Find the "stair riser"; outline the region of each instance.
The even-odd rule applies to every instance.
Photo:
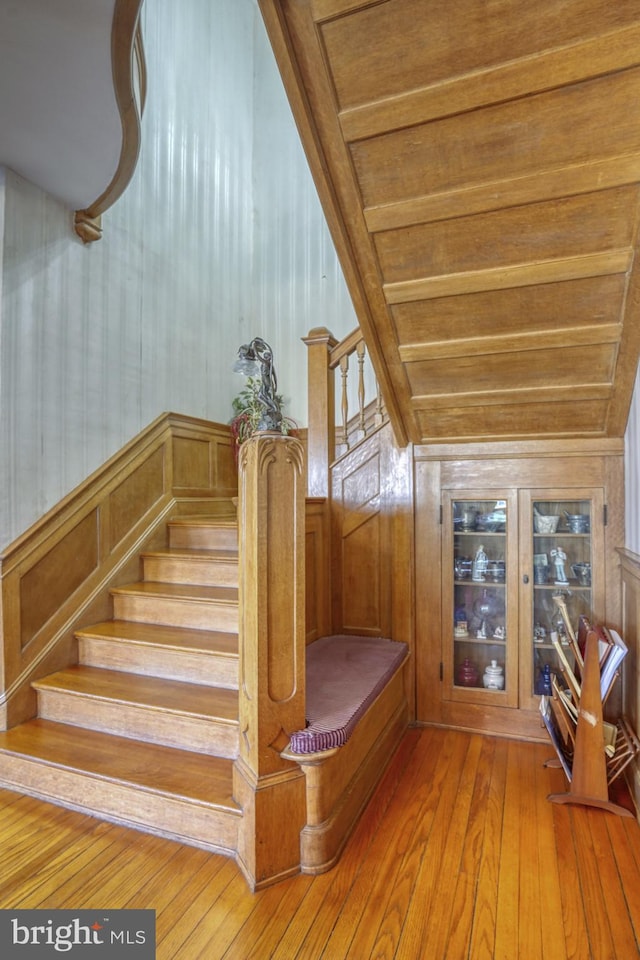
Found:
[[[113,594],[114,619],[118,619],[174,626],[234,633],[238,633],[238,602],[203,602],[195,600],[180,600],[169,598]]]
[[[173,650],[125,641],[104,640],[97,638],[79,638],[79,662],[84,665],[121,671],[230,689],[238,689],[238,658],[187,651]]]
[[[206,560],[196,560],[189,558],[182,558],[146,557],[143,562],[144,580],[151,581],[197,585],[222,586],[238,587],[238,566],[237,562],[210,559]]]
[[[2,755],[0,787],[26,794],[99,818],[229,856],[234,856],[237,848],[239,817],[237,813],[205,804],[155,793],[133,784],[119,784],[79,771],[52,767],[47,763],[10,755]]]
[[[218,527],[179,525],[169,525],[169,543],[171,547],[178,548],[209,549],[238,549],[238,533],[236,527]]]
[[[178,715],[144,705],[130,704],[61,691],[39,689],[38,694],[38,715],[43,719],[60,722],[115,735],[209,755],[234,759],[238,752],[238,723],[219,721],[215,719]]]

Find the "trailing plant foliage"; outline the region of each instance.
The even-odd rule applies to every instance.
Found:
[[[248,377],[245,386],[233,400],[232,404],[234,415],[230,423],[231,431],[236,451],[242,443],[256,432],[262,415],[262,406],[259,396],[261,377]],[[281,431],[285,436],[295,432],[297,425],[293,419],[283,415],[281,423]],[[275,399],[281,412],[284,406],[284,400],[281,394],[276,394]]]

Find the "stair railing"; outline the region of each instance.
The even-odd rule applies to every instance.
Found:
[[[308,348],[308,391],[309,399],[308,422],[308,497],[326,497],[329,493],[329,475],[332,464],[386,422],[388,418],[377,380],[373,372],[364,340],[359,327],[339,343],[326,328],[313,328],[304,340]],[[340,370],[340,382],[337,397],[335,370]],[[340,412],[340,418],[336,419],[336,406]],[[355,377],[350,376],[355,368]]]

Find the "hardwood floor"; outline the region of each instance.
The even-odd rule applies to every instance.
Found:
[[[553,805],[546,794],[566,789],[562,772],[542,766],[552,754],[551,747],[428,728],[409,731],[352,837],[337,868],[319,877],[300,876],[252,896],[233,861],[163,839],[140,834],[6,791],[0,791],[0,908],[154,908],[157,914],[157,960],[392,960],[483,960],[609,960],[629,960],[640,955],[640,828],[637,821],[586,808]]]

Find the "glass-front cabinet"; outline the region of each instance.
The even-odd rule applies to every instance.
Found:
[[[517,537],[518,529],[515,497],[506,490],[502,496],[473,492],[462,497],[446,495],[443,504],[446,567],[444,573],[443,679],[449,699],[480,703],[497,703],[503,706],[518,706],[517,621]]]
[[[559,673],[559,656],[554,641],[560,644],[565,655],[571,656],[567,630],[577,631],[580,614],[598,620],[603,609],[603,491],[598,489],[504,490],[443,493],[443,556],[442,667],[443,693],[446,700],[536,710],[552,673]]]
[[[556,491],[551,495],[545,491],[526,491],[522,493],[521,520],[522,534],[526,539],[526,548],[523,553],[522,590],[522,706],[536,706],[540,695],[545,693],[549,675],[560,672],[559,656],[554,641],[570,659],[572,654],[567,631],[576,632],[581,614],[596,621],[603,608],[602,558],[603,550],[603,498],[600,490],[567,490]]]

